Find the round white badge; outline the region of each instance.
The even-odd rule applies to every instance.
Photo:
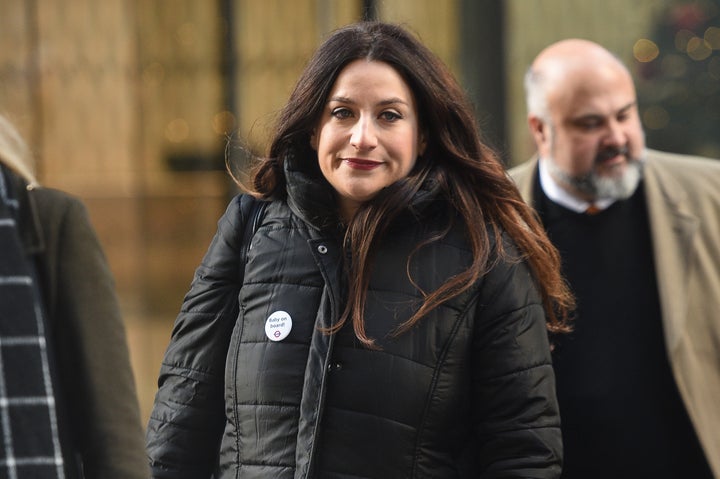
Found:
[[[292,320],[289,314],[284,311],[276,311],[267,318],[265,326],[265,332],[268,338],[272,341],[280,341],[288,336],[292,328]]]

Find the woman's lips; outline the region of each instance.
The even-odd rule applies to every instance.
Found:
[[[362,170],[371,170],[378,167],[383,163],[375,161],[366,159],[354,158],[345,158],[344,160],[350,168]]]

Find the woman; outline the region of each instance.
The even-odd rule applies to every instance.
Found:
[[[111,274],[84,206],[79,200],[59,191],[40,187],[33,176],[28,148],[8,120],[0,116],[0,281],[0,398],[4,404],[0,411],[3,433],[0,438],[0,478],[143,479],[149,475],[143,448],[142,425],[122,320]]]
[[[240,196],[230,204],[182,307],[162,366],[157,397],[148,430],[148,448],[154,478],[256,478],[372,478],[559,477],[561,460],[561,439],[546,329],[561,331],[572,300],[560,276],[557,255],[492,152],[481,142],[467,98],[442,63],[401,27],[368,21],[339,29],[322,44],[305,69],[280,116],[268,156],[253,174],[254,195],[265,201],[265,212],[254,227],[249,196]],[[255,230],[244,261],[243,236]]]

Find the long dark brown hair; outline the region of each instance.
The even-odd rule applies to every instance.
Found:
[[[456,80],[443,63],[414,36],[401,26],[380,22],[360,22],[336,30],[322,44],[307,64],[279,117],[267,158],[263,158],[251,176],[252,187],[259,196],[266,198],[283,198],[287,195],[284,164],[288,159],[307,164],[308,171],[317,170],[317,154],[311,147],[310,137],[317,126],[334,82],[343,68],[352,61],[362,59],[390,64],[404,79],[415,96],[421,128],[426,142],[426,150],[408,177],[383,190],[382,194],[361,207],[347,226],[345,246],[350,259],[348,302],[344,314],[330,332],[336,331],[351,320],[356,336],[367,345],[373,348],[373,340],[365,334],[364,311],[375,243],[386,228],[428,180],[434,182],[465,225],[474,260],[464,272],[451,278],[436,290],[425,294],[423,303],[411,318],[401,325],[398,334],[407,330],[432,309],[467,290],[492,266],[489,262],[492,235],[502,257],[501,232],[506,231],[529,264],[543,299],[549,332],[562,332],[568,330],[567,321],[574,299],[561,275],[559,254],[549,240],[534,213],[525,203],[496,155],[482,140],[468,99]]]

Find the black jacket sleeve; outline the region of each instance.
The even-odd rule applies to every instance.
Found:
[[[539,294],[527,265],[519,260],[501,259],[486,276],[482,289],[473,349],[475,431],[478,438],[477,470],[483,471],[482,478],[556,478],[560,476],[562,461],[562,442],[559,413],[544,310]],[[506,251],[515,255],[512,245],[505,245]]]
[[[194,479],[210,478],[217,460],[218,449],[225,422],[223,392],[224,373],[227,349],[239,310],[238,297],[243,271],[240,259],[245,221],[252,198],[248,196],[237,196],[231,203],[218,224],[218,229],[205,256],[197,269],[174,326],[169,344],[161,366],[157,392],[146,435],[147,450],[153,478]]]

